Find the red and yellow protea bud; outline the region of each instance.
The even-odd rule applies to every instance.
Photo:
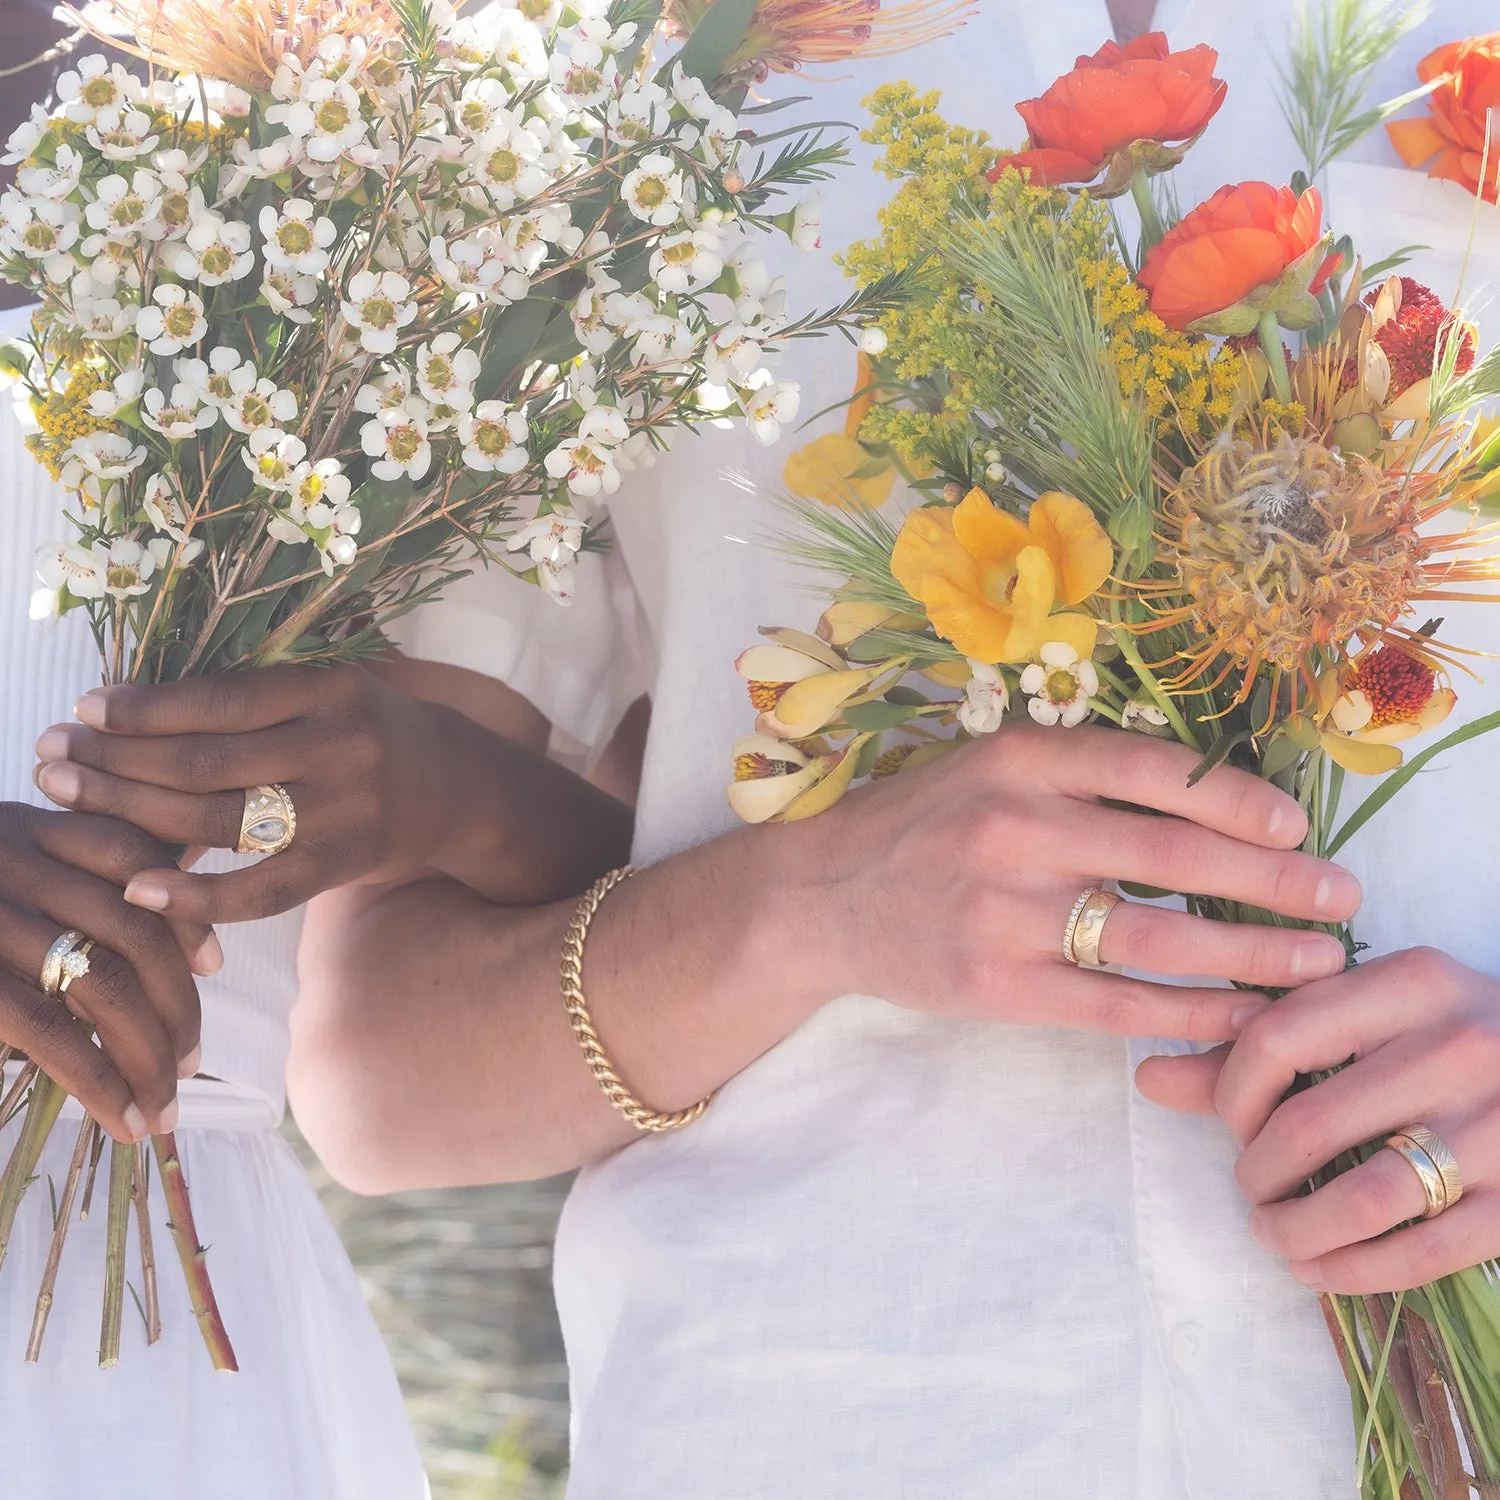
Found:
[[[732,810],[746,823],[797,821],[821,813],[838,801],[851,784],[859,753],[868,736],[858,736],[841,749],[810,753],[799,746],[759,732],[743,737],[734,745],[734,780],[726,791]]]
[[[857,57],[889,56],[906,51],[950,33],[976,8],[972,0],[909,0],[894,5],[878,0],[760,0],[746,34],[724,68],[726,73],[746,72],[763,79],[770,72],[793,73],[807,64],[835,64]],[[711,0],[668,0],[664,14],[670,33],[689,34],[708,11]]]
[[[862,694],[885,668],[885,664],[850,669],[832,649],[814,637],[788,630],[766,632],[776,643],[749,648],[735,662],[736,669],[747,681],[751,704],[758,710],[757,728],[761,733],[787,742],[809,738],[836,720],[845,704]]]
[[[1336,671],[1325,672],[1319,683],[1319,742],[1331,759],[1351,772],[1368,775],[1384,774],[1402,764],[1401,743],[1441,724],[1456,705],[1456,695],[1431,664],[1401,647],[1384,646],[1366,654],[1341,675]]]

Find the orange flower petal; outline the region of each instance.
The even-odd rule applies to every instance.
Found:
[[[1016,557],[1032,540],[1028,527],[1018,519],[995,505],[983,490],[976,488],[970,490],[953,514],[954,534],[966,552],[983,567],[1009,569]]]

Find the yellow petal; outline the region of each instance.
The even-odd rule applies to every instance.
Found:
[[[1080,603],[1098,590],[1110,576],[1114,559],[1113,545],[1087,505],[1070,495],[1060,492],[1046,492],[1035,501],[1029,514],[1028,525],[1031,540],[1046,549],[1056,568],[1058,593],[1062,601],[1071,604]]]
[[[871,454],[852,436],[846,433],[831,433],[794,452],[788,459],[784,471],[784,482],[792,493],[835,508],[880,507],[888,499],[896,479],[895,467],[888,465],[875,475],[861,474],[872,462]]]
[[[872,630],[889,624],[898,618],[898,612],[884,605],[859,601],[838,601],[829,607],[820,619],[817,629],[818,637],[834,647],[845,646]],[[895,628],[921,628],[922,621],[918,617],[907,615],[900,618],[907,620],[918,619],[917,626],[898,626]]]
[[[749,648],[738,657],[735,664],[736,671],[748,681],[770,683],[795,683],[817,674],[827,673],[828,668],[824,663],[804,653],[780,645],[763,645]]]
[[[1036,627],[1037,643],[1027,652],[1026,656],[1036,656],[1044,645],[1056,642],[1069,646],[1079,661],[1089,660],[1097,640],[1097,623],[1092,617],[1074,613],[1058,613],[1048,617]]]
[[[823,663],[832,670],[838,670],[845,665],[844,661],[830,645],[819,637],[800,630],[788,627],[761,627],[759,633],[765,638]]]
[[[1373,744],[1336,733],[1324,733],[1320,738],[1321,745],[1331,759],[1348,771],[1362,775],[1382,775],[1400,766],[1404,757],[1396,746]]]
[[[757,732],[739,738],[732,747],[731,756],[735,760],[748,755],[760,755],[774,761],[787,762],[802,768],[810,763],[810,757],[795,745]]]
[[[905,518],[892,551],[891,574],[913,598],[927,602],[925,590],[931,578],[944,576],[979,587],[979,569],[954,535],[954,511],[947,507],[924,507],[912,511]]]
[[[794,774],[734,782],[727,788],[727,798],[734,813],[747,823],[758,824],[771,820],[819,781],[820,766],[815,762]]]
[[[1415,721],[1420,732],[1425,732],[1444,722],[1456,705],[1458,695],[1450,688],[1440,688],[1435,690]]]
[[[762,731],[784,739],[802,739],[827,725],[846,701],[864,689],[880,673],[878,668],[824,672],[795,683],[783,694],[773,710],[761,715],[757,723]]]
[[[936,684],[947,688],[965,689],[972,674],[967,662],[959,662],[943,661],[923,669],[921,675]]]
[[[779,814],[778,821],[793,822],[816,816],[835,805],[850,787],[859,756],[859,752],[869,736],[857,736],[841,753],[836,762],[829,768],[826,761],[819,763],[827,769],[820,779],[804,791]]]
[[[872,359],[861,351],[857,357],[857,369],[854,393],[846,417],[846,435],[856,438],[864,420],[874,408],[878,395],[878,372]]]
[[[1016,576],[1010,599],[1010,612],[1018,631],[1016,639],[1008,644],[1003,660],[1019,661],[1035,653],[1034,631],[1039,629],[1050,613],[1056,600],[1056,573],[1050,555],[1041,546],[1026,546],[1016,558]],[[995,658],[983,657],[976,659],[991,660]]]
[[[963,589],[945,578],[935,577],[928,583],[924,599],[932,626],[939,636],[950,641],[965,657],[988,662],[1006,660],[1007,643],[1011,635],[1013,621],[1011,613],[992,606],[976,591]]]
[[[983,490],[976,488],[970,491],[954,512],[954,533],[966,552],[982,566],[993,569],[1008,569],[1015,556],[1033,540],[1025,525],[1015,517],[997,507]]]
[[[1387,423],[1405,420],[1421,421],[1429,416],[1432,379],[1428,376],[1419,380],[1383,408],[1381,417]]]

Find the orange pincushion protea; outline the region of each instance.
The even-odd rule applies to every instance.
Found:
[[[1487,530],[1450,536],[1423,535],[1418,528],[1444,508],[1446,496],[1424,503],[1408,474],[1387,472],[1364,458],[1345,456],[1312,440],[1284,437],[1272,447],[1238,440],[1222,444],[1181,477],[1159,516],[1161,559],[1176,576],[1135,586],[1159,611],[1144,633],[1186,625],[1194,642],[1180,653],[1186,667],[1171,684],[1173,691],[1197,691],[1242,676],[1235,702],[1247,701],[1262,670],[1268,668],[1278,695],[1288,684],[1294,709],[1316,691],[1318,664],[1343,654],[1353,640],[1408,642],[1411,654],[1426,662],[1445,657],[1444,648],[1402,623],[1417,600],[1491,597],[1461,592],[1464,585],[1500,579],[1500,560],[1461,555],[1492,536]]]
[[[762,77],[771,72],[793,73],[806,64],[839,63],[852,58],[893,55],[946,35],[974,11],[974,0],[910,0],[894,5],[882,5],[882,0],[760,0],[746,36],[726,66],[726,72],[751,71]],[[709,0],[668,0],[664,14],[670,31],[681,36],[693,30],[709,8]]]

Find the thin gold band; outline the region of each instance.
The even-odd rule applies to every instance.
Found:
[[[77,930],[69,929],[60,934],[50,946],[44,958],[40,973],[40,987],[43,993],[50,998],[55,998],[63,988],[64,961],[85,942],[83,934]]]
[[[1463,1178],[1456,1159],[1451,1151],[1434,1132],[1422,1125],[1413,1125],[1387,1138],[1385,1145],[1403,1157],[1416,1173],[1422,1185],[1428,1206],[1422,1217],[1429,1220],[1455,1205],[1464,1194]]]
[[[582,987],[582,970],[585,944],[591,922],[603,900],[616,887],[635,873],[635,868],[628,866],[613,871],[599,879],[581,900],[565,933],[561,967],[561,990],[568,1017],[594,1079],[610,1103],[642,1133],[663,1133],[678,1130],[702,1117],[714,1095],[710,1095],[687,1109],[669,1113],[654,1111],[629,1090],[611,1064],[593,1024]]]

